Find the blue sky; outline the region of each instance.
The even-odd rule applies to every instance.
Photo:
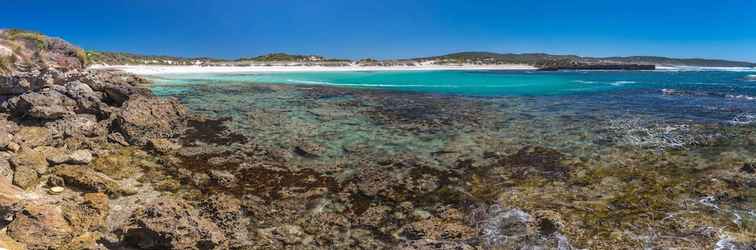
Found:
[[[65,38],[87,49],[187,56],[207,56],[229,58],[252,56],[273,52],[316,54],[341,58],[400,58],[426,56],[462,51],[539,52],[596,56],[653,55],[681,57],[704,57],[756,61],[756,1],[746,0],[703,1],[699,0],[678,1],[648,0],[614,1],[603,0],[521,1],[384,0],[378,1],[342,0],[122,0],[90,1],[68,0],[3,0],[0,26],[30,29]]]

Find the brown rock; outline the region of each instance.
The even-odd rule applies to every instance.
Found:
[[[0,178],[5,178],[8,182],[12,182],[14,173],[13,169],[10,163],[10,159],[13,158],[13,155],[9,153],[5,152],[0,152]]]
[[[108,197],[103,193],[88,193],[84,195],[84,201],[78,204],[66,206],[64,209],[66,219],[77,232],[95,231],[99,227],[103,227],[109,212],[108,202]]]
[[[17,187],[12,185],[10,182],[5,179],[0,179],[0,217],[5,218],[9,212],[12,212],[12,208],[23,198],[24,192],[23,190]]]
[[[99,237],[94,233],[88,232],[82,234],[71,240],[71,241],[60,248],[62,250],[99,250],[104,248],[98,246],[97,241]]]
[[[169,198],[137,210],[132,216],[132,223],[121,230],[124,234],[124,240],[123,244],[144,249],[225,249],[227,245],[225,237],[214,223],[200,216],[198,212],[186,202]]]
[[[68,224],[61,209],[52,205],[47,205],[31,203],[26,203],[21,210],[15,213],[15,218],[7,227],[7,232],[10,237],[21,243],[26,245],[28,249],[55,249],[66,243],[73,238],[72,229]]]
[[[149,141],[149,144],[152,149],[159,153],[163,154],[167,154],[175,151],[181,148],[181,145],[175,143],[169,140],[160,138],[158,139],[153,139]]]
[[[39,180],[39,176],[47,171],[48,165],[47,161],[43,153],[37,150],[27,149],[18,154],[13,158],[11,160],[11,164],[15,170],[14,174],[13,183],[25,189],[31,188],[38,184]]]
[[[15,141],[22,146],[30,148],[34,148],[40,146],[46,145],[49,140],[49,132],[47,128],[41,127],[33,127],[29,126],[27,127],[21,127],[18,131],[14,136]]]
[[[104,192],[111,196],[125,194],[117,182],[105,175],[96,171],[89,167],[85,166],[66,165],[62,165],[54,169],[54,174],[64,180],[66,186],[72,187],[71,186],[94,192]]]

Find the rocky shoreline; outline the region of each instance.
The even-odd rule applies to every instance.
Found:
[[[738,249],[754,248],[753,221],[748,218],[733,223],[729,212],[748,209],[755,181],[753,161],[745,154],[722,152],[715,162],[684,155],[611,148],[594,158],[581,157],[539,145],[515,147],[487,136],[482,130],[499,128],[491,117],[503,117],[485,103],[460,98],[374,92],[322,87],[246,86],[223,89],[229,93],[254,92],[293,108],[283,111],[270,106],[245,115],[254,134],[248,135],[228,127],[228,119],[212,118],[190,111],[181,100],[156,97],[145,87],[149,80],[117,71],[85,69],[86,61],[77,56],[79,49],[63,41],[37,34],[0,31],[0,46],[8,50],[14,64],[5,66],[0,81],[0,245],[4,249],[473,249],[633,249],[643,247],[711,248],[722,245]],[[452,141],[431,153],[431,160],[416,152],[385,153],[362,144],[333,149],[309,135],[320,126],[360,122],[363,118],[395,134],[428,136],[458,129],[474,137],[448,136]],[[745,135],[728,143],[756,144],[749,127],[735,127],[713,133]],[[711,138],[695,142],[716,149],[725,143]],[[313,122],[290,115],[302,106]],[[696,203],[697,195],[710,198]],[[302,99],[293,98],[290,93],[297,92]]]

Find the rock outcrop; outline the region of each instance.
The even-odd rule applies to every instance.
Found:
[[[144,249],[223,249],[227,248],[226,238],[213,222],[200,216],[198,211],[185,202],[168,199],[139,210],[132,217],[133,223],[122,229],[124,241],[128,245]]]
[[[203,217],[190,205],[181,200],[158,204],[122,215],[133,219],[134,224],[109,219],[112,215],[109,202],[124,196],[141,196],[137,189],[156,192],[139,182],[140,169],[134,155],[123,156],[129,161],[114,167],[108,159],[97,160],[101,157],[116,155],[109,152],[133,144],[129,152],[135,151],[153,141],[152,147],[170,150],[178,146],[168,140],[181,134],[188,118],[187,110],[177,101],[162,99],[152,95],[143,85],[149,82],[145,79],[120,72],[86,69],[87,59],[82,50],[60,39],[47,37],[37,33],[17,30],[0,30],[0,216],[7,221],[0,223],[0,247],[28,249],[103,249],[115,247],[103,245],[102,237],[113,234],[112,230],[128,227],[127,240],[138,239],[136,247],[147,247],[188,249],[225,248],[225,237],[212,221]],[[128,241],[113,240],[118,245],[126,245]]]

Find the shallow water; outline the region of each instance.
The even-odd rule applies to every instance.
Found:
[[[756,83],[747,80],[748,72],[701,71],[695,72],[581,72],[483,71],[432,71],[428,72],[367,72],[188,75],[165,75],[156,77],[153,91],[160,95],[179,97],[192,111],[216,118],[230,117],[226,125],[260,147],[273,152],[283,152],[287,168],[328,178],[327,192],[356,194],[349,187],[353,181],[366,182],[376,169],[383,171],[382,182],[373,183],[375,190],[393,181],[415,180],[396,193],[359,191],[359,199],[343,201],[361,209],[356,216],[378,204],[396,206],[403,201],[410,201],[429,211],[438,211],[440,205],[468,203],[495,204],[514,210],[493,213],[485,221],[516,211],[538,214],[558,214],[557,218],[537,219],[559,224],[556,235],[569,241],[576,247],[605,248],[617,244],[632,247],[713,247],[723,239],[747,239],[754,237],[755,178],[748,170],[756,161],[756,99]],[[437,192],[457,190],[463,194],[440,199]],[[255,170],[238,170],[252,181],[260,173]],[[483,235],[495,238],[496,244],[508,244],[503,235],[488,235]],[[256,189],[243,189],[242,194],[254,193]],[[431,182],[429,191],[419,183]]]

